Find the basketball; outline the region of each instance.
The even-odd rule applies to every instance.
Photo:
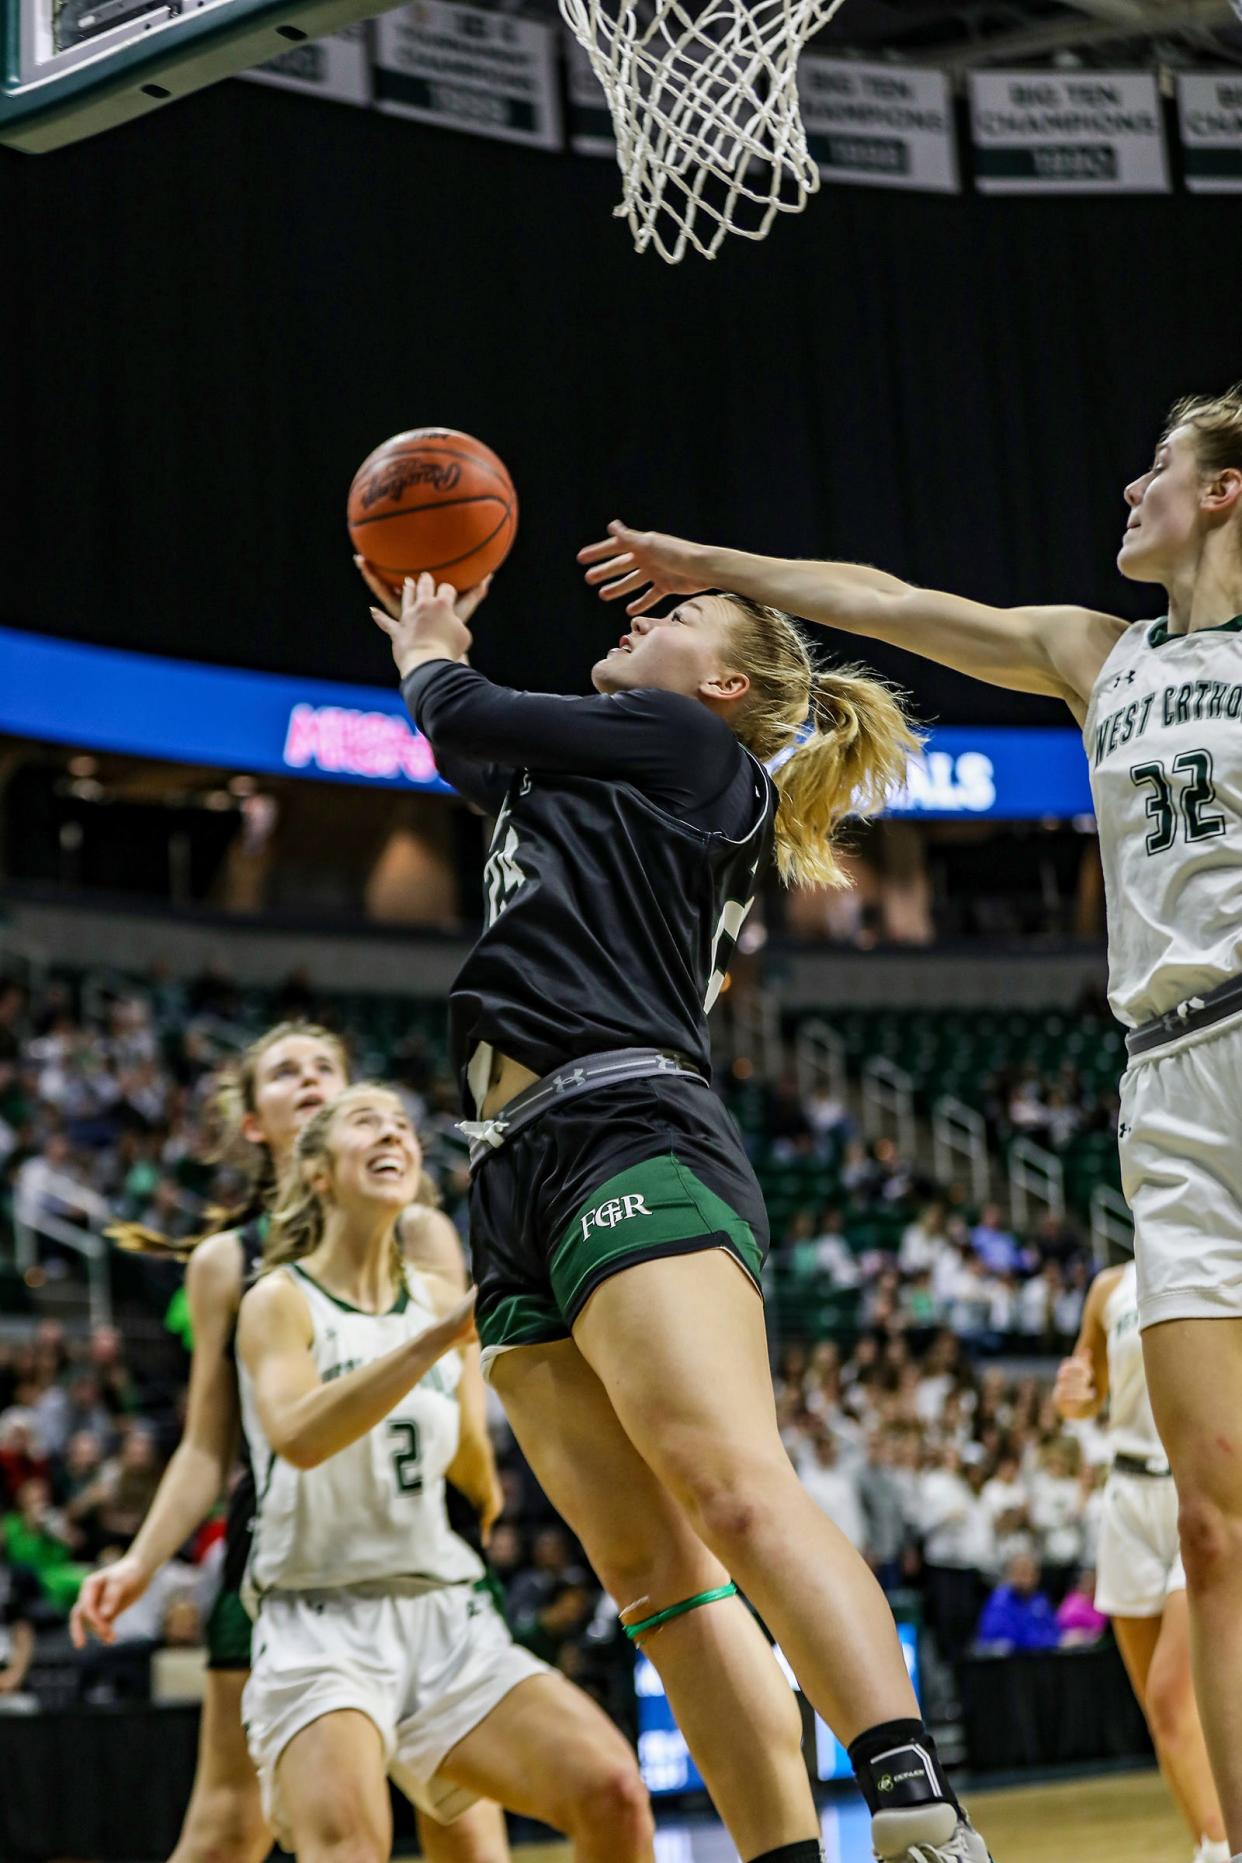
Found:
[[[449,428],[426,427],[397,434],[373,450],[354,475],[348,498],[348,529],[355,548],[397,590],[406,578],[426,571],[462,590],[468,590],[501,565],[510,551],[517,528],[517,497],[508,470],[494,451],[472,436]]]

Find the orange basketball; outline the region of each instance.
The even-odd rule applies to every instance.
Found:
[[[517,529],[517,497],[506,466],[492,450],[472,436],[449,428],[428,427],[397,434],[372,451],[355,474],[348,496],[348,530],[354,546],[395,589],[408,577],[426,571],[462,590],[471,588],[505,561]]]

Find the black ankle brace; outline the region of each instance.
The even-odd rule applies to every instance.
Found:
[[[932,1801],[945,1801],[961,1809],[938,1757],[934,1741],[921,1720],[904,1719],[878,1725],[859,1735],[849,1746],[849,1756],[859,1787],[873,1815],[883,1809],[891,1810]]]

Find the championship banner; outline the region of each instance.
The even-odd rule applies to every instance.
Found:
[[[952,102],[947,77],[941,72],[878,64],[834,60],[805,53],[798,63],[798,84],[801,108],[811,154],[825,180],[875,186],[958,193],[960,186]]]
[[[552,150],[562,147],[561,113],[556,70],[556,34],[554,28],[535,21],[436,0],[417,0],[403,9],[378,18],[374,100],[381,111],[510,142]]]
[[[1203,193],[1242,192],[1242,73],[1182,74],[1178,76],[1178,99],[1185,185],[1189,191]]]
[[[1154,74],[1085,72],[1075,74],[1030,71],[970,74],[971,114],[977,184],[981,192],[998,194],[1047,193],[1168,192],[1170,185],[1161,106]]]
[[[242,74],[250,80],[357,105],[368,106],[372,99],[369,27],[366,22],[360,22],[324,38],[294,46],[266,63]]]
[[[616,145],[606,95],[592,67],[587,51],[571,32],[563,34],[566,56],[570,146],[575,153],[616,158]]]

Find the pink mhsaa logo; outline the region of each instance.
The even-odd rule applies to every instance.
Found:
[[[371,778],[389,779],[399,776],[416,783],[426,783],[438,775],[429,741],[413,729],[404,717],[383,712],[299,703],[290,712],[283,755],[285,764],[299,770],[311,765],[330,773]]]

